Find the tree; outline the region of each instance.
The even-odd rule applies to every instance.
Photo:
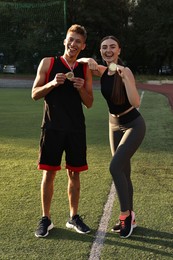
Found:
[[[164,64],[172,65],[173,47],[173,15],[172,17],[173,9],[173,1],[171,0],[163,1],[165,0],[140,0],[134,11],[133,16],[133,36],[135,44],[133,51],[134,63],[140,65],[148,67],[151,73],[157,73],[159,68]]]
[[[131,4],[131,0],[114,0],[100,1],[92,0],[94,1],[82,0],[77,1],[73,0],[69,0],[67,8],[68,18],[68,25],[74,23],[78,23],[83,24],[86,28],[88,32],[88,42],[87,53],[90,57],[96,54],[100,58],[99,51],[99,46],[101,38],[107,35],[114,35],[118,37],[123,44],[126,38],[125,32],[127,31],[128,23],[128,19],[130,15],[129,10]]]
[[[5,57],[4,62],[8,63],[12,63],[19,67],[18,71],[25,71],[29,72],[33,71],[34,65],[38,64],[38,63],[43,56],[60,54],[56,50],[61,51],[63,47],[62,43],[64,36],[64,25],[63,2],[56,1],[54,2],[48,2],[44,3],[23,3],[15,2],[17,3],[7,2],[0,3],[0,19],[1,25],[0,29],[1,37],[0,48],[0,52],[4,53]]]
[[[36,1],[26,0],[14,0],[10,2],[6,0],[0,2],[0,32],[1,36],[0,47],[0,53],[4,53],[8,63],[15,63],[19,64],[21,68],[27,71],[40,61],[42,57],[62,54],[63,50],[63,41],[66,33],[65,26],[69,27],[76,22],[86,27],[88,33],[87,48],[80,54],[84,56],[95,56],[101,60],[99,49],[100,41],[105,35],[114,35],[119,39],[122,44],[121,57],[125,63],[136,72],[140,66],[144,72],[147,68],[152,73],[156,73],[161,66],[165,64],[172,65],[173,47],[173,0],[112,0],[102,1],[94,0],[90,1],[86,0],[72,0],[62,1],[40,0]],[[64,15],[64,2],[66,3],[67,9]]]

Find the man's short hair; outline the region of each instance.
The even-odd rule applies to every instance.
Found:
[[[87,37],[87,33],[85,28],[83,28],[85,27],[77,24],[75,24],[73,25],[68,29],[67,33],[72,32],[78,33],[79,34],[83,36],[85,41],[86,41]]]

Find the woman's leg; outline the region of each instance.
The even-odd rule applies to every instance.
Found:
[[[121,133],[113,128],[110,123],[111,130],[110,128],[110,137],[111,149],[113,152],[113,147],[115,148],[115,152],[113,156],[112,160],[110,164],[110,172],[113,178],[117,192],[119,198],[121,211],[124,212],[132,209],[133,205],[133,188],[130,177],[130,160],[133,155],[136,151],[140,145],[144,137],[145,133],[145,124],[141,116],[136,119],[130,123],[125,125],[126,126],[121,127]],[[112,143],[111,132],[112,131],[114,140]],[[117,146],[118,140],[119,142]],[[120,138],[121,135],[121,140]]]

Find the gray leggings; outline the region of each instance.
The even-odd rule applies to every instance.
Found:
[[[129,210],[133,210],[133,187],[130,176],[131,174],[131,167],[130,160],[133,155],[136,151],[140,145],[145,135],[146,128],[144,120],[141,115],[131,122],[126,124],[120,125],[118,119],[109,114],[109,134],[110,146],[113,157],[110,166],[110,172],[112,176],[115,185],[119,200],[120,204],[120,210],[123,212]]]

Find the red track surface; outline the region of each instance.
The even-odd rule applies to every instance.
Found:
[[[173,84],[163,84],[159,85],[155,84],[156,85],[152,84],[142,83],[137,83],[137,86],[139,89],[146,90],[159,93],[164,95],[168,98],[170,106],[171,106],[171,107],[173,111]]]

